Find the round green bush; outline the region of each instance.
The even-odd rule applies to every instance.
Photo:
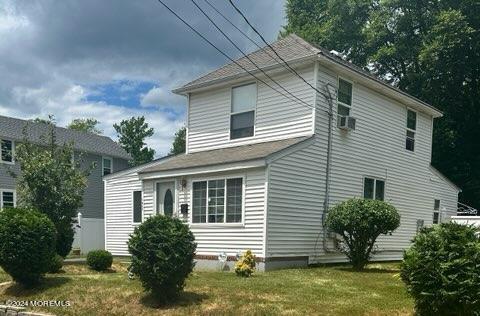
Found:
[[[64,258],[61,256],[57,254],[56,254],[52,257],[50,267],[48,272],[51,273],[58,273],[62,269],[64,261]]]
[[[480,242],[477,237],[478,229],[469,226],[452,223],[444,223],[422,229],[414,239],[413,244],[404,254],[404,259],[401,265],[401,277],[415,301],[416,310],[419,315],[480,315]]]
[[[0,265],[15,281],[24,285],[32,285],[38,283],[43,274],[50,270],[52,259],[55,255],[56,233],[54,225],[47,216],[37,211],[31,209],[11,208],[7,208],[0,211]]]
[[[362,270],[369,261],[371,256],[374,251],[374,245],[377,238],[382,234],[387,234],[393,232],[400,224],[400,216],[395,207],[383,201],[363,199],[350,199],[335,206],[329,211],[326,223],[328,229],[340,235],[343,239],[343,243],[339,249],[347,256],[355,270]]]
[[[112,254],[108,251],[104,250],[92,250],[94,251],[90,251],[87,255],[87,265],[94,270],[99,271],[103,271],[107,270],[112,267],[111,266],[113,262],[113,258]]]
[[[133,274],[139,277],[145,290],[150,291],[157,299],[166,301],[173,299],[183,290],[186,279],[193,269],[196,246],[193,235],[189,228],[179,219],[158,215],[149,218],[135,229],[128,243],[128,248],[132,258],[130,270]]]

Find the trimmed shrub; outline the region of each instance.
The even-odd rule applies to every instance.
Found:
[[[404,259],[401,265],[401,278],[405,282],[408,291],[414,299],[417,313],[421,315],[480,315],[480,242],[477,238],[478,229],[468,226],[455,223],[443,223],[429,227],[423,228],[413,240],[413,244],[404,254]]]
[[[129,251],[132,257],[130,272],[139,277],[145,290],[150,291],[159,300],[167,301],[175,298],[183,290],[186,279],[193,269],[196,246],[193,235],[188,226],[178,219],[159,215],[149,218],[135,229],[128,242]]]
[[[247,250],[235,264],[235,272],[237,276],[248,277],[252,275],[255,270],[256,263],[255,260],[255,255],[250,251],[252,250]]]
[[[55,227],[49,218],[45,215],[37,211],[31,209],[11,208],[5,208],[0,213],[0,266],[18,283],[28,286],[38,283],[44,273],[48,272],[51,266],[52,259],[55,255],[56,233]]]
[[[52,257],[50,267],[48,272],[51,273],[58,273],[62,269],[64,261],[64,258],[61,256],[57,254],[56,254]]]
[[[112,254],[108,251],[104,250],[92,250],[94,251],[90,251],[87,255],[87,265],[92,269],[98,271],[105,271],[111,268],[113,262],[113,258]]]
[[[363,269],[370,259],[374,251],[374,244],[379,235],[392,233],[400,224],[400,216],[397,210],[391,205],[383,201],[362,199],[350,199],[335,206],[329,211],[326,223],[329,230],[341,235],[343,242],[339,248],[349,259],[355,270],[359,270]]]

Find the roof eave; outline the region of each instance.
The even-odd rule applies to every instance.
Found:
[[[379,79],[374,78],[356,69],[349,67],[331,57],[322,53],[318,53],[318,60],[327,64],[338,68],[338,67],[349,73],[354,75],[357,80],[361,80],[368,85],[374,86],[376,90],[381,92],[390,96],[394,95],[398,99],[407,105],[412,106],[427,113],[431,115],[435,118],[442,117],[443,113],[439,110],[434,107],[407,93],[395,88],[384,82]]]
[[[208,88],[210,88],[229,83],[229,82],[239,80],[243,80],[248,77],[252,76],[246,72],[242,72],[237,74],[205,82],[199,84],[189,85],[188,84],[178,88],[171,91],[174,93],[180,95],[187,95],[188,93],[195,92]],[[316,54],[312,54],[312,55],[287,61],[290,66],[299,66],[315,60],[317,58]],[[264,71],[270,71],[282,68],[284,67],[283,64],[278,63],[265,67],[260,68]],[[257,69],[255,70],[251,70],[250,72],[255,75],[260,74],[261,76],[261,70]]]

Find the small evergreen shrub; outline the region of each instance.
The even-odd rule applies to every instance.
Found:
[[[94,251],[90,251],[87,255],[87,265],[92,269],[98,271],[105,271],[111,268],[113,262],[113,258],[112,254],[108,251],[104,250],[92,250]]]
[[[255,259],[256,259],[254,254],[253,254],[251,250],[247,250],[239,259],[235,264],[235,272],[237,276],[248,277],[249,277],[254,273],[256,265]]]
[[[45,215],[37,211],[31,209],[11,208],[7,208],[0,211],[0,265],[6,273],[12,277],[14,281],[27,286],[33,285],[39,282],[43,274],[49,271],[55,253],[56,233],[55,227],[49,218]]]
[[[417,313],[421,315],[480,315],[480,242],[476,235],[478,229],[468,226],[455,223],[443,223],[432,227],[423,228],[413,240],[413,244],[404,254],[404,259],[401,265],[401,277],[407,287],[408,291],[414,299]]]
[[[387,234],[393,232],[400,224],[400,216],[397,210],[391,205],[383,201],[362,199],[350,199],[335,206],[329,211],[326,223],[328,229],[340,235],[343,239],[343,243],[339,250],[343,252],[350,261],[355,270],[362,270],[369,261],[371,256],[374,251],[374,245],[377,238],[382,234]]]
[[[57,254],[56,254],[52,257],[50,267],[48,272],[51,273],[58,273],[62,269],[64,261],[64,258],[61,256]]]
[[[129,252],[132,256],[132,260],[130,268],[130,272],[134,275],[139,277],[145,290],[150,292],[159,300],[167,301],[175,298],[183,290],[186,279],[193,269],[196,246],[193,235],[188,226],[178,219],[159,215],[149,218],[140,225],[136,227],[128,243]]]

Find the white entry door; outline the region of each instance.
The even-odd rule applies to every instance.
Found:
[[[175,182],[174,181],[170,182],[162,182],[156,183],[156,214],[161,214],[167,216],[173,216],[174,212],[175,204]]]

